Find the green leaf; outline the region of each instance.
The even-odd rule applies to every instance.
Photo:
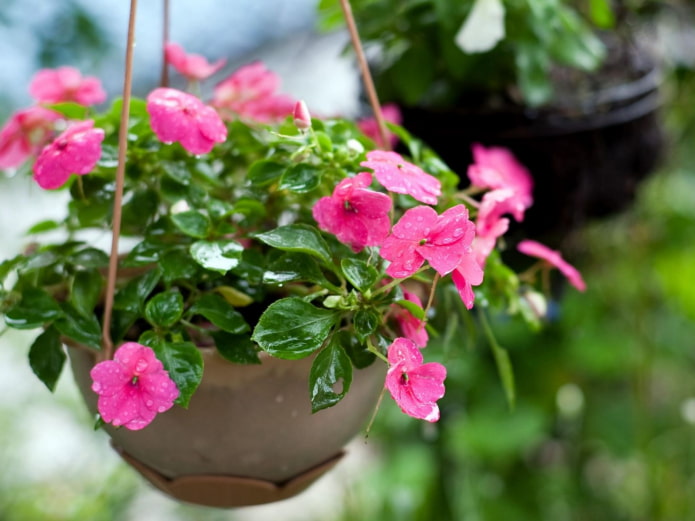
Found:
[[[395,302],[397,305],[406,309],[417,319],[422,320],[425,318],[425,313],[423,308],[415,303],[405,299],[400,299]]]
[[[172,215],[171,220],[180,231],[189,236],[200,239],[206,238],[210,232],[211,223],[208,217],[197,211],[193,210],[189,210]]]
[[[102,338],[101,331],[101,327],[97,318],[94,313],[86,316],[80,313],[68,303],[63,303],[61,307],[63,311],[63,315],[54,322],[56,329],[65,336],[94,349],[100,350]]]
[[[435,60],[433,60],[427,45],[411,45],[398,61],[396,61],[389,71],[394,85],[397,85],[404,102],[407,105],[414,105],[418,103],[433,83],[435,75],[434,66]]]
[[[201,315],[207,319],[214,325],[227,332],[239,335],[250,330],[249,326],[241,314],[234,309],[221,295],[214,293],[206,293],[189,309],[190,313],[197,315]]]
[[[330,153],[333,148],[333,143],[330,137],[326,133],[319,130],[316,130],[314,133],[316,139],[322,152],[326,153]]]
[[[69,259],[74,265],[87,269],[105,267],[109,265],[109,256],[104,252],[95,248],[85,248],[72,255]]]
[[[84,271],[78,271],[73,280],[70,295],[70,301],[77,311],[86,317],[94,313],[94,309],[100,298],[104,280],[100,272],[96,269]]]
[[[339,402],[349,390],[352,380],[352,364],[350,359],[338,342],[331,341],[317,356],[312,365],[309,380],[310,393],[312,405],[312,413],[332,406]],[[338,392],[337,386],[341,387]]]
[[[359,290],[363,292],[372,287],[376,282],[378,278],[377,270],[366,262],[359,259],[349,258],[343,258],[341,261],[341,268],[348,281]]]
[[[35,339],[29,350],[29,362],[32,369],[36,375],[46,386],[53,393],[58,379],[61,373],[66,357],[60,339],[60,334],[54,327],[50,327]]]
[[[166,282],[170,282],[176,280],[190,280],[194,278],[198,272],[199,268],[197,263],[191,258],[188,252],[177,249],[162,255],[160,259],[159,264],[163,273],[163,277]]]
[[[166,292],[157,294],[148,301],[145,307],[145,317],[153,326],[165,328],[170,327],[180,320],[182,316],[184,308],[184,304],[183,297],[178,290],[170,290]]]
[[[335,341],[338,341],[352,361],[353,366],[360,370],[371,365],[377,357],[374,354],[367,350],[363,343],[358,340],[355,335],[345,330],[342,330],[337,332],[334,336]]]
[[[284,254],[275,261],[271,263],[267,270],[263,273],[263,282],[271,284],[280,284],[297,281],[311,282],[323,285],[326,280],[315,259],[308,254],[296,252],[289,252]]]
[[[151,346],[157,357],[162,363],[179,390],[180,394],[175,403],[187,409],[191,397],[199,385],[203,375],[203,359],[199,350],[192,342],[168,343],[151,335],[143,336],[138,340],[143,344]]]
[[[203,267],[210,270],[216,271],[222,274],[226,274],[231,269],[237,266],[241,261],[243,250],[243,246],[237,242],[229,240],[230,241],[198,241],[192,244],[190,248],[190,252],[195,261]]]
[[[73,102],[62,102],[54,104],[48,106],[50,109],[60,113],[68,119],[81,120],[85,119],[87,114],[88,108],[84,105]]]
[[[253,186],[261,187],[272,183],[281,177],[287,165],[269,160],[258,160],[251,165],[246,176]]]
[[[286,359],[299,359],[309,355],[321,347],[325,341],[334,325],[339,321],[340,314],[333,311],[318,308],[297,297],[292,297],[279,300],[270,305],[261,316],[251,338],[264,350],[275,357]]]
[[[537,45],[533,44],[518,43],[516,61],[517,74],[520,88],[527,103],[532,107],[541,105],[549,100],[552,95],[552,84],[549,77],[548,70],[550,66],[548,56],[545,50]]]
[[[42,327],[47,324],[62,316],[63,312],[57,302],[44,290],[35,288],[28,288],[23,293],[20,301],[7,311],[5,315],[5,321],[8,326],[18,329],[33,329]]]
[[[40,222],[33,225],[26,233],[28,235],[38,234],[43,233],[57,229],[61,224],[54,220],[45,220]]]
[[[122,263],[126,267],[133,267],[142,266],[158,262],[163,249],[167,248],[161,244],[151,242],[146,239],[134,246]]]
[[[592,22],[598,27],[602,29],[609,29],[615,27],[615,19],[609,0],[589,0],[589,12]]]
[[[15,258],[8,259],[0,263],[0,285],[8,275],[10,273],[22,265],[27,263],[30,259],[26,256],[22,254],[13,257]]]
[[[256,345],[249,336],[244,334],[240,335],[231,334],[223,331],[211,333],[219,353],[226,359],[232,362],[242,364],[260,364],[261,362],[258,356],[258,351]]]
[[[132,280],[123,288],[116,293],[115,297],[114,308],[132,312],[139,313],[143,308],[145,300],[158,284],[162,276],[162,271],[158,266],[143,275]]]
[[[284,251],[303,252],[318,258],[325,262],[330,262],[330,252],[327,244],[321,235],[317,228],[309,225],[297,224],[283,226],[267,232],[254,235],[256,239],[260,240],[266,244]]]
[[[322,170],[315,166],[304,163],[300,163],[291,167],[283,174],[278,188],[294,192],[301,193],[309,192],[319,186],[321,179]]]
[[[356,311],[353,321],[356,337],[363,343],[366,339],[366,338],[375,332],[381,322],[381,316],[373,308],[363,308]]]

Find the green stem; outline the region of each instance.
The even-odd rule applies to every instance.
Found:
[[[368,338],[367,343],[367,350],[388,364],[389,363],[387,357],[380,352],[372,343]]]
[[[478,313],[482,327],[495,359],[497,370],[503,386],[509,407],[513,410],[515,403],[515,387],[514,376],[510,360],[507,351],[499,345],[490,325],[485,312],[482,308]]]

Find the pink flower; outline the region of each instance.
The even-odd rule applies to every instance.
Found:
[[[147,96],[147,110],[150,115],[152,129],[160,140],[165,143],[180,142],[183,147],[192,154],[204,154],[210,152],[215,144],[225,141],[227,134],[227,129],[216,111],[194,96],[172,88],[157,88]]]
[[[101,156],[101,143],[104,138],[104,131],[99,128],[94,128],[94,121],[88,120],[70,126],[51,143],[43,148],[33,167],[34,179],[43,189],[55,189],[64,185],[72,174],[84,175],[92,171]]]
[[[212,104],[226,117],[240,116],[262,122],[278,121],[293,113],[295,102],[291,97],[276,93],[280,86],[280,80],[278,76],[265,68],[264,64],[255,62],[242,67],[217,85],[214,90]]]
[[[474,251],[464,255],[461,261],[452,273],[452,279],[464,304],[467,309],[472,309],[474,303],[475,295],[471,286],[479,286],[483,281],[484,273],[478,262]]]
[[[368,137],[374,141],[378,148],[386,148],[381,138],[377,121],[375,117],[370,117],[359,120],[357,123],[358,128]],[[402,116],[399,107],[395,104],[391,103],[383,106],[382,111],[383,118],[387,121],[401,126],[402,120]],[[394,134],[388,133],[391,148],[395,147],[398,141],[398,137]]]
[[[103,420],[116,426],[123,426],[130,430],[139,430],[149,425],[158,413],[162,413],[171,408],[179,395],[179,391],[160,361],[156,358],[152,348],[133,342],[128,342],[119,347],[115,354],[114,359],[101,362],[95,365],[90,372],[93,381],[92,390],[99,395],[97,407]]]
[[[440,411],[436,401],[444,396],[445,391],[444,382],[446,375],[446,370],[444,366],[434,362],[423,364],[423,358],[419,349],[411,340],[399,337],[388,347],[388,361],[390,366],[387,373],[385,384],[390,393],[403,412],[413,417],[431,422],[439,421]]]
[[[517,247],[518,251],[527,255],[537,257],[544,260],[557,269],[563,274],[574,287],[580,291],[585,291],[586,285],[580,273],[572,266],[564,260],[559,252],[551,249],[544,245],[532,240],[524,240],[519,243]]]
[[[15,112],[4,126],[0,130],[0,169],[17,167],[25,161],[28,157],[37,153],[48,141],[54,130],[54,122],[62,117],[59,113],[42,107],[37,106]]]
[[[360,251],[366,246],[373,246],[380,245],[388,235],[390,227],[389,213],[391,209],[392,201],[387,195],[366,189],[373,181],[370,173],[360,173],[353,177],[344,179],[335,187],[332,196],[321,198],[315,205],[313,209],[313,215],[322,230],[335,234],[340,241],[351,246],[354,251]]]
[[[106,98],[106,93],[103,89],[100,80],[91,76],[83,77],[79,71],[72,67],[65,66],[54,69],[43,69],[37,72],[31,81],[29,88],[30,95],[40,103],[49,103],[72,102],[87,106],[102,103]]]
[[[428,335],[424,321],[417,318],[408,310],[394,303],[391,307],[393,311],[393,315],[400,327],[402,334],[407,338],[413,342],[416,346],[421,348],[426,346],[428,342]],[[405,299],[422,307],[422,303],[418,296],[403,289],[403,295]]]
[[[367,153],[367,160],[360,165],[373,169],[377,179],[384,187],[393,192],[410,195],[419,201],[428,204],[437,204],[437,198],[441,193],[441,185],[440,181],[413,164],[406,161],[397,153],[388,151],[375,150]]]
[[[468,218],[468,211],[464,205],[456,205],[438,216],[434,209],[426,206],[415,207],[406,211],[384,242],[380,250],[381,257],[392,262],[386,270],[387,274],[395,278],[403,278],[414,274],[426,260],[440,275],[444,275],[456,268],[465,254],[471,251],[471,245],[474,235],[474,225]]]
[[[189,80],[203,80],[211,76],[222,68],[226,64],[226,59],[221,59],[212,64],[209,63],[207,59],[200,55],[196,54],[187,54],[182,47],[175,43],[168,43],[165,48],[165,54],[167,62],[173,66],[177,71]]]
[[[494,147],[486,148],[479,144],[472,145],[474,164],[470,165],[468,171],[469,178],[474,186],[490,189],[494,191],[505,190],[508,210],[518,222],[523,220],[524,211],[532,205],[532,198],[533,180],[527,169],[519,163],[510,151],[501,147]]]

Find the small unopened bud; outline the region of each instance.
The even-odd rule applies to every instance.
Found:
[[[301,100],[296,102],[293,114],[294,119],[294,123],[297,128],[302,131],[308,130],[312,125],[311,120],[311,116],[307,107],[304,101]]]

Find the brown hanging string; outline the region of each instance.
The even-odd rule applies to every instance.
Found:
[[[170,24],[169,7],[169,0],[163,0],[163,13],[162,56],[162,65],[160,83],[161,87],[168,87],[169,83],[169,74],[168,65],[166,57],[166,46],[169,41],[169,28]]]
[[[101,360],[111,359],[113,351],[113,345],[110,334],[110,330],[113,307],[118,266],[118,250],[120,233],[125,172],[129,115],[132,81],[133,53],[135,42],[135,25],[137,6],[137,0],[131,0],[125,62],[125,70],[118,147],[118,164],[116,174],[116,189],[114,197],[114,202],[112,226],[112,239],[111,250],[107,281],[103,319]]]
[[[363,81],[378,127],[383,146],[386,150],[390,150],[390,140],[388,136],[388,132],[376,91],[366,58],[364,54],[361,42],[354,18],[349,0],[340,0],[341,5],[347,25],[351,40],[362,75]]]

